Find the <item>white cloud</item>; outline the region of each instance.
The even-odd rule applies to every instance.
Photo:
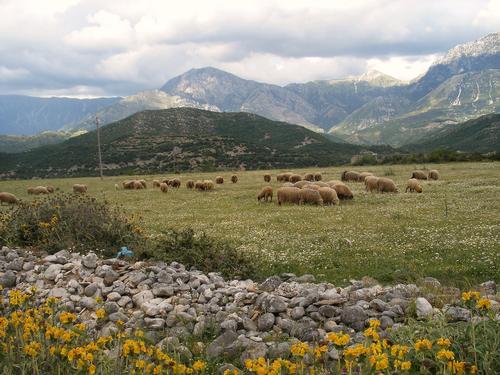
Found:
[[[458,44],[498,30],[500,23],[500,0],[383,1],[377,0],[257,0],[245,2],[230,0],[185,0],[178,2],[159,0],[140,1],[128,0],[0,0],[0,68],[0,93],[10,93],[28,90],[67,90],[77,87],[85,87],[98,93],[113,95],[126,95],[142,88],[159,87],[168,79],[191,68],[211,65],[250,79],[280,84],[319,79],[331,79],[361,73],[368,69],[376,69],[406,81],[425,71],[435,56]]]

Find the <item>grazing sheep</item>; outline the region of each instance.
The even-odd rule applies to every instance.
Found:
[[[161,182],[159,187],[161,191],[161,192],[166,193],[168,192],[168,184],[163,182]]]
[[[427,176],[425,172],[420,170],[416,170],[412,172],[411,177],[412,178],[423,180],[427,180]]]
[[[138,180],[143,186],[144,189],[147,189],[147,184],[145,180],[141,179],[142,180]]]
[[[343,184],[345,185],[342,181],[338,180],[331,180],[327,182],[328,186],[333,188],[333,186],[339,184]]]
[[[204,186],[204,190],[213,190],[214,188],[214,184],[212,180],[204,180],[203,182]]]
[[[321,181],[317,181],[311,184],[321,187],[331,187],[328,185],[329,184]]]
[[[3,205],[3,203],[12,204],[17,204],[18,202],[18,200],[16,196],[10,193],[6,192],[0,192],[0,205]]]
[[[367,176],[364,181],[366,191],[370,192],[379,190],[378,189],[378,185],[377,183],[378,181],[378,177],[374,176]]]
[[[153,188],[161,187],[160,186],[160,181],[158,180],[153,180],[152,183]]]
[[[438,180],[439,178],[439,172],[436,170],[430,170],[428,174],[428,179],[431,180]]]
[[[290,182],[286,182],[282,184],[282,187],[295,187],[295,184]]]
[[[271,180],[271,175],[269,174],[265,174],[264,177],[264,181],[269,183]]]
[[[313,173],[309,173],[304,176],[304,180],[310,181],[314,181],[314,175]]]
[[[311,183],[311,184],[304,186],[303,189],[319,190],[320,188],[320,186]]]
[[[232,175],[231,178],[231,182],[233,183],[237,183],[238,181],[238,177],[236,175]]]
[[[277,192],[277,196],[278,204],[280,205],[283,203],[290,203],[299,204],[300,202],[300,193],[301,189],[294,187],[280,187]]]
[[[358,182],[364,182],[366,177],[371,176],[373,176],[373,173],[369,172],[364,172],[360,173],[358,178]]]
[[[46,187],[42,186],[38,186],[34,187],[31,187],[27,189],[28,194],[38,195],[43,194],[49,194],[49,192]]]
[[[46,186],[47,191],[52,194],[53,192],[54,194],[55,188],[53,186]]]
[[[74,184],[72,188],[74,193],[86,193],[88,189],[86,184]]]
[[[323,204],[328,205],[338,205],[339,203],[339,199],[336,191],[333,189],[329,187],[322,187],[318,190],[321,197],[323,200]]]
[[[263,198],[265,202],[268,202],[268,198],[272,203],[273,194],[273,190],[271,186],[265,186],[265,188],[264,186],[259,194],[258,193],[257,200],[260,202]]]
[[[386,192],[396,193],[399,191],[398,190],[393,180],[392,180],[388,178],[382,177],[377,180],[378,191],[383,193]]]
[[[323,205],[323,200],[318,190],[309,189],[307,186],[306,188],[302,189],[301,189],[299,194],[300,198],[299,204],[311,203],[312,204]]]
[[[322,179],[322,174],[318,172],[317,171],[314,175],[314,180],[317,181],[321,181]]]
[[[161,182],[165,183],[169,186],[171,186],[171,184],[172,180],[167,178],[165,180],[164,178]]]
[[[354,171],[344,171],[341,176],[341,180],[344,181],[350,181],[357,182],[359,179],[359,173]]]
[[[170,186],[174,188],[178,188],[181,186],[181,182],[180,179],[176,178],[175,178],[171,180],[170,181]]]
[[[224,180],[222,176],[217,176],[215,179],[216,184],[223,184],[224,182]]]
[[[283,182],[284,180],[284,174],[282,173],[278,174],[277,173],[276,178],[277,182]]]
[[[339,183],[341,184],[336,184],[332,186],[331,187],[336,191],[337,195],[340,200],[348,200],[353,199],[353,194],[349,187],[343,183]]]
[[[187,179],[186,184],[187,189],[193,189],[195,186],[195,184],[193,180],[188,180]]]
[[[126,189],[134,189],[134,180],[129,180],[122,182],[123,188]]]
[[[295,183],[302,180],[302,177],[300,175],[296,174],[292,174],[289,178],[289,182],[294,183]]]
[[[206,186],[205,185],[203,181],[199,181],[199,180],[195,182],[194,186],[196,190],[200,191],[204,191]]]
[[[134,182],[133,180],[132,188],[136,190],[139,190],[144,189],[144,185],[139,180],[135,180]]]
[[[300,181],[299,181],[292,185],[296,186],[294,187],[302,188],[307,185],[310,185],[311,183],[311,182],[304,180]]]
[[[405,191],[406,192],[408,192],[408,189],[411,193],[412,192],[422,193],[423,190],[417,179],[412,179],[414,178],[407,180],[407,185]]]
[[[283,174],[283,177],[285,182],[289,182],[290,181],[290,177],[294,174],[291,172],[287,172]]]

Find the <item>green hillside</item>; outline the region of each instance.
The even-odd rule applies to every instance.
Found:
[[[321,135],[299,126],[273,121],[250,113],[220,113],[188,108],[174,108],[165,110],[141,112],[105,127],[101,131],[104,168],[107,174],[146,173],[180,170],[195,170],[281,168],[334,165],[349,162],[351,156],[359,152],[361,147],[343,143],[335,143]],[[0,154],[0,177],[47,177],[93,175],[97,173],[96,132],[90,132],[56,145],[46,146],[18,154]]]
[[[424,152],[439,149],[445,149],[454,151],[486,153],[491,152],[500,153],[500,114],[490,114],[460,124],[448,126],[435,131],[425,142],[409,145],[404,147],[410,151]]]

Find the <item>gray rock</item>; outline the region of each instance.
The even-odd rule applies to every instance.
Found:
[[[87,268],[91,269],[95,269],[97,266],[98,257],[97,256],[95,253],[91,252],[82,258],[82,264]]]
[[[153,293],[149,290],[145,290],[135,294],[132,298],[132,299],[135,305],[141,308],[143,304],[153,299],[154,297]]]
[[[213,359],[220,357],[224,354],[226,350],[233,342],[237,340],[238,336],[234,331],[228,330],[219,336],[211,343],[207,346],[206,354],[208,358]]]
[[[314,283],[315,281],[315,276],[311,274],[304,274],[304,275],[297,277],[291,277],[289,281],[293,282],[302,283]]]
[[[446,319],[451,322],[462,321],[469,321],[471,317],[471,315],[470,311],[464,308],[459,307],[455,306],[445,306],[444,311]]]
[[[292,319],[297,320],[301,319],[305,314],[305,310],[304,307],[300,306],[296,306],[298,307],[295,307],[291,310],[290,315]]]
[[[381,323],[380,327],[384,330],[394,325],[394,322],[392,318],[388,316],[384,315],[382,315],[379,319]]]
[[[336,307],[328,305],[325,305],[320,307],[318,312],[323,316],[327,318],[331,318],[337,315],[338,315],[338,310]]]
[[[123,313],[119,311],[118,311],[110,314],[109,313],[108,319],[113,322],[122,321],[122,322],[126,322],[129,320],[128,316]]]
[[[261,331],[267,331],[271,330],[275,322],[275,318],[274,314],[270,313],[266,313],[264,314],[258,318],[257,322],[257,326],[260,332]]]
[[[280,342],[269,347],[268,350],[268,354],[269,358],[273,359],[282,358],[287,358],[290,353],[290,349],[292,344],[289,342]]]
[[[54,288],[49,291],[49,297],[53,297],[63,299],[67,299],[69,296],[69,294],[66,288]]]
[[[109,301],[104,304],[103,308],[108,315],[119,311],[119,305],[115,302],[114,302]]]
[[[44,274],[44,278],[51,281],[54,281],[59,274],[60,274],[62,269],[62,265],[58,264],[52,264],[45,270]]]
[[[361,331],[364,327],[364,323],[368,316],[366,312],[362,308],[358,306],[350,306],[344,308],[341,314],[341,321],[345,324],[351,327],[356,330]]]
[[[337,327],[337,323],[333,320],[326,320],[324,324],[324,330],[327,332],[331,332],[335,331],[336,327]]]
[[[173,286],[166,284],[154,284],[153,287],[152,292],[155,296],[162,297],[169,297],[173,295],[174,294],[174,290]]]
[[[257,325],[252,319],[248,318],[243,318],[243,319],[242,323],[245,330],[248,331],[257,331],[258,329]]]
[[[110,292],[106,297],[108,301],[110,301],[114,302],[119,301],[122,297],[119,293],[115,292]]]
[[[144,321],[147,328],[155,330],[160,330],[164,328],[165,324],[165,320],[160,318],[145,318]],[[177,347],[177,348],[178,349],[180,346]]]
[[[95,295],[98,289],[98,284],[96,283],[92,283],[88,285],[87,285],[84,290],[84,295],[88,297],[91,297]]]
[[[22,271],[24,262],[22,258],[17,258],[6,264],[6,268],[10,270],[18,271]]]
[[[222,329],[236,331],[237,329],[238,324],[235,320],[231,319],[226,319],[228,320],[223,321],[220,325]]]
[[[259,289],[263,290],[264,291],[271,292],[273,291],[283,283],[283,280],[278,276],[271,276],[259,285]]]
[[[287,306],[283,299],[278,296],[268,294],[266,295],[262,294],[264,295],[261,295],[262,299],[261,300],[261,306],[263,311],[273,313],[278,313],[286,311],[287,307]]]
[[[389,308],[388,304],[380,299],[372,299],[369,304],[370,308],[376,310],[374,311],[382,312],[388,310]]]
[[[0,285],[4,287],[5,288],[12,288],[16,286],[17,284],[16,278],[16,274],[11,270],[7,270],[4,274],[0,276]]]
[[[424,298],[419,296],[416,300],[416,310],[417,318],[422,319],[427,319],[431,317],[433,313],[433,309],[431,304]]]
[[[80,306],[90,310],[94,310],[97,306],[97,303],[95,299],[90,297],[82,297],[79,302],[79,304]]]
[[[266,358],[267,354],[267,345],[261,342],[259,343],[254,343],[250,345],[245,349],[241,355],[240,360],[241,358],[241,363],[244,364],[247,359],[256,359],[262,357]]]

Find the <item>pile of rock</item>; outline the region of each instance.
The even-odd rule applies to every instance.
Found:
[[[105,335],[117,329],[117,321],[123,322],[128,329],[144,329],[151,339],[176,346],[176,351],[188,350],[180,344],[183,338],[202,335],[209,329],[219,335],[207,348],[207,355],[213,357],[243,353],[242,358],[265,356],[277,357],[288,352],[292,338],[310,342],[323,339],[328,332],[337,331],[350,332],[354,341],[363,341],[362,331],[370,318],[380,319],[382,329],[399,326],[410,310],[420,318],[428,318],[435,314],[444,313],[451,320],[470,320],[470,311],[454,306],[446,306],[441,310],[436,309],[422,296],[421,289],[412,284],[383,287],[370,280],[354,281],[348,287],[340,288],[328,283],[315,283],[312,275],[297,277],[292,274],[270,277],[260,284],[250,280],[225,280],[217,273],[205,273],[195,270],[188,270],[180,263],[144,262],[132,263],[117,259],[100,259],[93,253],[82,255],[65,251],[42,257],[28,251],[3,247],[0,252],[0,284],[6,289],[12,288],[27,289],[35,285],[37,298],[58,297],[68,309],[79,314],[80,319],[89,327],[99,327],[100,334]],[[497,287],[493,281],[481,285],[484,293],[491,296],[494,308],[498,308],[495,298]],[[102,307],[106,312],[106,323],[97,325],[95,310]],[[440,287],[438,280],[428,278],[422,281],[433,287]],[[460,294],[458,290],[450,289],[450,293]],[[276,337],[282,338],[278,343]]]

